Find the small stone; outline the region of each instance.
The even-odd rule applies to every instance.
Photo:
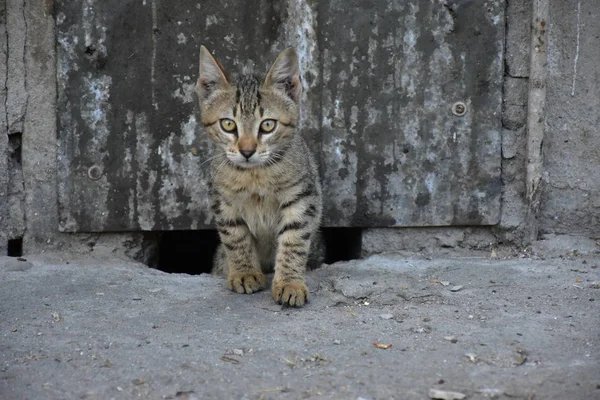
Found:
[[[381,314],[380,317],[381,318],[385,320],[388,320],[393,318],[393,314],[389,314],[389,313],[387,314]]]
[[[479,390],[479,393],[482,393],[485,397],[492,398],[497,398],[503,395],[504,393],[505,392],[501,389],[491,388],[483,388]]]
[[[453,336],[445,336],[444,339],[451,342],[452,343],[457,343],[457,338]]]
[[[449,281],[440,281],[440,284],[443,286],[449,286],[451,282]]]
[[[453,292],[457,292],[463,289],[464,286],[462,285],[456,285],[458,286],[454,286],[449,289]]]
[[[430,333],[431,331],[431,327],[429,326],[422,326],[424,327],[419,327],[413,328],[413,332],[416,333]]]
[[[233,349],[233,354],[238,356],[242,356],[244,355],[244,351],[241,349]]]
[[[336,340],[333,341],[334,346],[335,345],[337,345],[341,344],[341,341],[336,339]]]
[[[430,389],[428,394],[431,399],[446,400],[461,400],[465,398],[466,396],[465,394],[457,392],[434,389],[433,389],[434,388]]]

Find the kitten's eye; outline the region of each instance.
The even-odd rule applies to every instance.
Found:
[[[237,127],[235,122],[233,120],[229,119],[221,119],[220,121],[220,125],[223,130],[228,133],[235,133]]]
[[[270,133],[275,129],[276,125],[276,121],[271,119],[267,119],[267,120],[262,121],[259,131],[262,133]]]

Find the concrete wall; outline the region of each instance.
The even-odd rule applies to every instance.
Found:
[[[544,170],[540,220],[540,233],[574,234],[600,237],[600,28],[598,3],[593,1],[573,1],[551,0],[550,5],[550,38],[548,46],[548,79],[546,109],[546,126],[543,149],[544,155]]]
[[[500,225],[490,228],[464,228],[460,227],[386,230],[376,229],[364,231],[364,253],[427,246],[457,247],[486,247],[499,242],[522,244],[535,223],[542,234],[552,233],[600,236],[600,86],[599,11],[589,2],[550,0],[548,60],[548,87],[546,103],[546,130],[543,144],[544,166],[541,204],[537,219],[528,219],[525,186],[527,98],[531,16],[531,1],[507,1],[502,150],[502,208]],[[1,0],[0,6],[0,104],[6,104],[0,112],[0,252],[5,253],[8,240],[22,238],[25,253],[68,248],[88,251],[99,245],[139,258],[147,257],[150,239],[141,234],[62,234],[58,232],[56,137],[56,78],[55,29],[52,0],[33,2],[21,0]]]
[[[140,233],[118,235],[108,234],[101,235],[83,234],[76,235],[62,234],[58,232],[56,113],[56,78],[55,25],[53,15],[54,2],[50,0],[43,1],[1,0],[0,8],[0,101],[5,107],[0,113],[0,254],[6,254],[9,240],[22,240],[23,252],[28,253],[59,249],[90,251],[97,246],[105,246],[113,251],[140,259],[149,257],[146,237]]]
[[[64,232],[207,229],[213,227],[207,189],[208,169],[201,166],[209,159],[213,147],[198,120],[197,102],[193,95],[200,43],[213,50],[227,72],[236,72],[242,64],[253,62],[257,73],[265,72],[282,48],[297,47],[303,74],[302,117],[299,129],[321,168],[325,227],[408,227],[497,224],[500,218],[501,176],[501,121],[505,24],[505,3],[464,2],[455,7],[427,0],[366,2],[362,0],[324,0],[299,7],[298,1],[228,0],[219,4],[206,0],[179,0],[176,5],[155,0],[143,3],[114,0],[57,3],[58,122],[59,142],[59,227]],[[453,103],[464,102],[465,115],[452,113]],[[135,34],[135,48],[124,44]]]

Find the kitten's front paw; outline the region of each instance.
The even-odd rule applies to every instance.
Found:
[[[303,306],[308,300],[308,288],[303,280],[291,281],[292,282],[278,281],[274,280],[272,287],[272,295],[275,301],[279,303],[279,304],[299,307]]]
[[[250,294],[264,289],[265,285],[265,277],[261,271],[252,271],[248,272],[229,272],[227,279],[227,286],[229,289],[238,293],[245,293]]]

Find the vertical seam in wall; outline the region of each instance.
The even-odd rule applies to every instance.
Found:
[[[5,70],[5,76],[2,78],[3,80],[2,86],[5,93],[4,106],[3,112],[5,115],[6,121],[6,134],[8,137],[9,129],[8,101],[8,94],[9,56],[10,52],[9,45],[10,47],[9,37],[8,20],[6,20],[5,27],[4,38],[6,41],[6,53],[4,62],[6,67]],[[7,7],[6,0],[1,1],[5,4],[5,17],[8,19],[8,12]]]
[[[0,153],[0,157],[4,157],[4,160],[0,161],[0,165],[4,165],[7,169],[6,173],[8,174],[9,153],[8,150],[9,143],[8,142],[8,128],[9,124],[8,119],[8,64],[9,59],[8,20],[8,13],[6,0],[0,0],[4,4],[5,16],[4,31],[2,34],[6,44],[5,49],[6,54],[4,59],[5,73],[2,78],[2,87],[5,96],[2,113],[4,113],[5,121],[4,131],[6,147],[4,154]],[[6,194],[0,197],[0,202],[5,200],[7,206],[0,209],[0,222],[3,227],[5,227],[9,220],[9,209],[8,205],[9,197],[8,193],[9,189],[9,177],[6,175],[6,186],[1,188],[0,189],[0,193]],[[7,245],[6,229],[0,229],[0,247]],[[0,204],[1,207],[4,204]]]
[[[500,175],[501,183],[500,200],[499,221],[497,225],[501,227],[504,209],[505,195],[504,185],[505,171],[504,169],[505,161],[503,156],[504,152],[504,120],[505,100],[506,88],[505,86],[508,67],[507,66],[508,27],[509,23],[508,8],[509,4],[509,0],[504,1],[504,39],[502,57],[502,82],[501,105],[500,128]]]
[[[157,46],[158,24],[158,20],[156,0],[152,0],[151,6],[152,8],[152,41],[151,76],[151,90],[152,104],[155,110],[158,110],[158,105],[156,99],[156,91],[155,87],[156,77],[156,68]]]
[[[28,36],[29,32],[28,31],[28,23],[26,15],[26,9],[27,1],[23,0],[23,10],[22,10],[24,26],[25,30],[24,35],[23,62],[24,72],[23,70],[24,75],[24,79],[25,103],[23,113],[24,119],[27,114],[28,110],[29,94],[28,90],[27,73],[27,56]]]
[[[25,143],[27,143],[25,136],[32,133],[25,130],[28,111],[29,100],[28,81],[28,75],[27,54],[29,29],[26,12],[27,0],[23,0],[23,8],[22,12],[23,16],[24,28],[23,57],[23,86],[25,95],[24,99],[23,120],[23,129],[21,141],[21,152],[23,152]],[[23,167],[23,161],[21,163],[21,170],[24,193],[23,202],[25,209],[28,205],[27,198],[29,192],[27,187],[29,182],[26,176],[26,168]],[[27,219],[27,212],[23,211],[23,236],[25,236],[28,228]],[[23,154],[21,156],[21,160],[24,160]]]
[[[529,220],[531,232],[530,240],[537,240],[537,215],[539,210],[542,169],[542,151],[544,135],[545,121],[546,69],[548,42],[548,32],[551,26],[548,22],[549,6],[549,0],[533,0],[533,6],[530,57],[530,61],[527,124],[527,158],[526,181]]]
[[[572,85],[571,96],[575,95],[576,84],[577,70],[578,61],[579,57],[580,45],[580,41],[581,19],[581,1],[579,0],[577,3],[577,12],[576,35],[576,47],[574,59],[573,64],[573,70]]]

